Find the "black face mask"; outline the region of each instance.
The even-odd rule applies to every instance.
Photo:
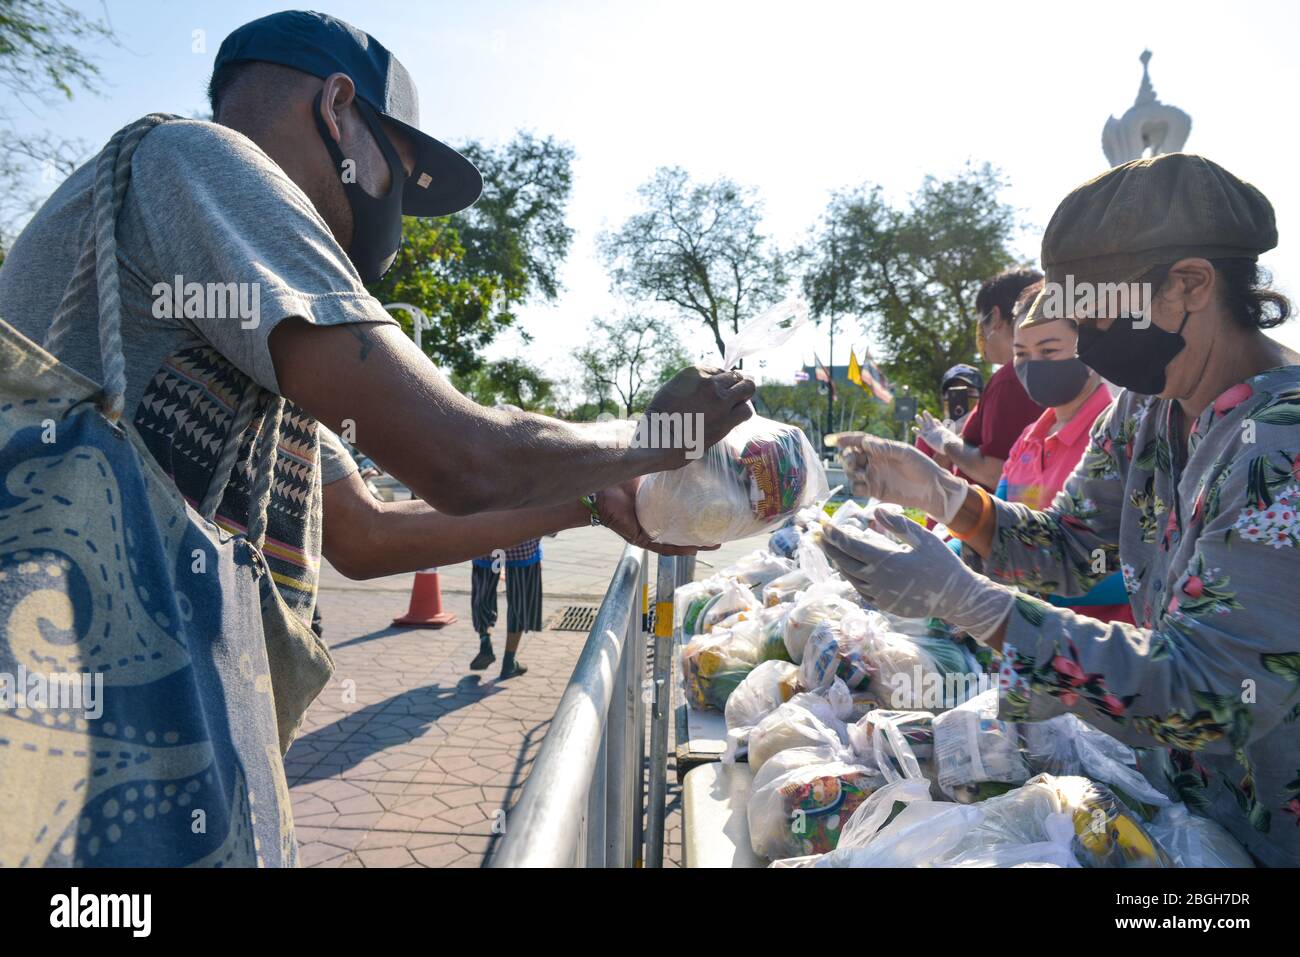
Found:
[[[321,94],[317,94],[313,109],[319,132],[341,177],[342,184],[353,215],[353,234],[348,254],[364,284],[370,284],[381,278],[392,265],[402,241],[402,198],[407,175],[395,148],[383,130],[378,117],[369,105],[358,98],[355,102],[389,166],[391,181],[388,193],[381,198],[368,195],[356,180],[355,166],[348,172],[342,152],[330,133],[321,115]]]
[[[970,411],[974,401],[971,391],[967,388],[956,387],[946,391],[945,396],[949,420],[956,421],[960,419]]]
[[[1152,322],[1143,328],[1135,328],[1131,317],[1117,318],[1108,330],[1100,331],[1090,324],[1080,324],[1078,332],[1078,356],[1080,360],[1110,382],[1141,395],[1159,395],[1166,386],[1166,367],[1187,344],[1181,334],[1191,315],[1187,311],[1176,333],[1161,329]]]
[[[1030,398],[1037,404],[1045,408],[1063,406],[1078,397],[1091,375],[1091,369],[1079,359],[1072,357],[1067,359],[1023,360],[1014,363],[1015,373]]]

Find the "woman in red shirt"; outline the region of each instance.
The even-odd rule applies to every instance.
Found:
[[[1109,408],[1113,399],[1101,378],[1076,357],[1077,326],[1071,319],[1025,322],[1029,307],[1042,286],[1041,281],[1026,289],[1016,303],[1013,348],[1015,374],[1030,397],[1046,410],[1025,428],[1009,450],[995,494],[1004,500],[1022,503],[1036,510],[1047,509],[1085,453],[1094,422]],[[1068,599],[1046,596],[1050,602],[1103,621],[1119,620],[1133,623],[1134,619],[1120,573],[1115,572],[1082,597]]]

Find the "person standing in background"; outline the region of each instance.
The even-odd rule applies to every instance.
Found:
[[[1018,380],[1012,366],[1013,310],[1015,302],[1025,288],[1042,279],[1042,274],[1033,269],[1017,269],[1004,272],[983,283],[976,297],[976,310],[979,317],[979,335],[985,360],[1000,367],[992,376],[978,403],[959,434],[925,412],[920,415],[918,434],[937,453],[936,460],[942,465],[952,464],[959,476],[975,482],[991,492],[996,488],[1005,461],[1012,445],[1026,426],[1036,420],[1045,410],[1030,398]]]
[[[473,560],[471,583],[471,619],[476,632],[480,637],[480,650],[470,665],[471,670],[484,670],[496,660],[492,645],[491,631],[498,620],[497,591],[501,570],[505,569],[507,613],[507,635],[500,679],[506,679],[525,674],[528,669],[515,657],[524,631],[541,631],[542,588],[541,567],[542,552],[539,539],[533,538],[506,549],[496,549],[490,554]]]

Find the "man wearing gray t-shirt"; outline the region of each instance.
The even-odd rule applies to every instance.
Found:
[[[276,583],[292,610],[310,620],[321,553],[352,577],[368,577],[470,558],[490,548],[597,518],[633,542],[649,545],[632,508],[638,476],[686,464],[684,449],[632,448],[614,424],[582,427],[537,415],[480,408],[456,391],[364,288],[390,266],[400,243],[402,215],[444,216],[473,204],[482,180],[470,162],[419,129],[415,87],[402,65],[377,41],[340,20],[314,13],[285,12],[246,24],[222,42],[211,85],[214,123],[175,119],[148,132],[133,157],[130,183],[117,227],[127,366],[126,415],[183,494],[197,504],[227,443],[240,442],[239,458],[216,519],[231,532],[242,533],[252,486],[252,429],[232,435],[233,414],[248,391],[262,388],[286,398],[265,549]],[[92,229],[93,161],[71,176],[33,217],[0,269],[0,315],[38,343],[43,340]],[[652,409],[703,415],[705,440],[711,445],[748,416],[753,384],[734,373],[688,368],[659,392]],[[334,450],[323,447],[318,422],[340,430],[423,501],[376,504],[356,474],[325,476]],[[93,283],[74,307],[72,331],[50,346],[62,360],[94,379],[101,379]]]

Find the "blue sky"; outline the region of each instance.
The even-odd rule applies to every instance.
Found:
[[[404,62],[420,87],[423,128],[444,140],[506,141],[519,128],[568,140],[578,153],[569,221],[577,231],[558,304],[527,309],[523,324],[537,339],[531,348],[509,333],[493,349],[493,355],[525,354],[561,375],[591,316],[617,308],[594,248],[595,237],[635,210],[635,190],[659,165],[680,164],[700,178],[726,175],[760,190],[770,231],[783,243],[799,241],[834,189],[871,181],[901,200],[926,174],[949,175],[971,160],[1001,166],[1011,183],[1006,193],[1025,226],[1016,248],[1035,260],[1039,234],[1066,191],[1105,168],[1099,137],[1106,118],[1131,106],[1142,74],[1137,54],[1150,46],[1152,79],[1160,99],[1189,111],[1194,123],[1186,149],[1205,154],[1262,189],[1275,204],[1283,244],[1265,259],[1283,290],[1300,295],[1300,187],[1294,170],[1300,142],[1293,97],[1300,88],[1300,4],[1289,2],[887,3],[805,2],[504,0],[457,4],[440,0],[342,0],[318,5],[374,34]],[[204,88],[220,39],[243,22],[286,6],[249,0],[166,2],[152,0],[77,1],[88,13],[105,9],[122,42],[99,50],[107,83],[104,95],[18,111],[20,125],[101,144],[117,127],[153,109],[187,114],[205,108]],[[824,337],[812,332],[764,363],[763,375],[787,379],[816,346],[826,360]],[[852,324],[835,355],[843,363],[847,341],[869,342]],[[711,340],[687,326],[689,345],[711,351]],[[1277,337],[1300,349],[1300,322]]]

